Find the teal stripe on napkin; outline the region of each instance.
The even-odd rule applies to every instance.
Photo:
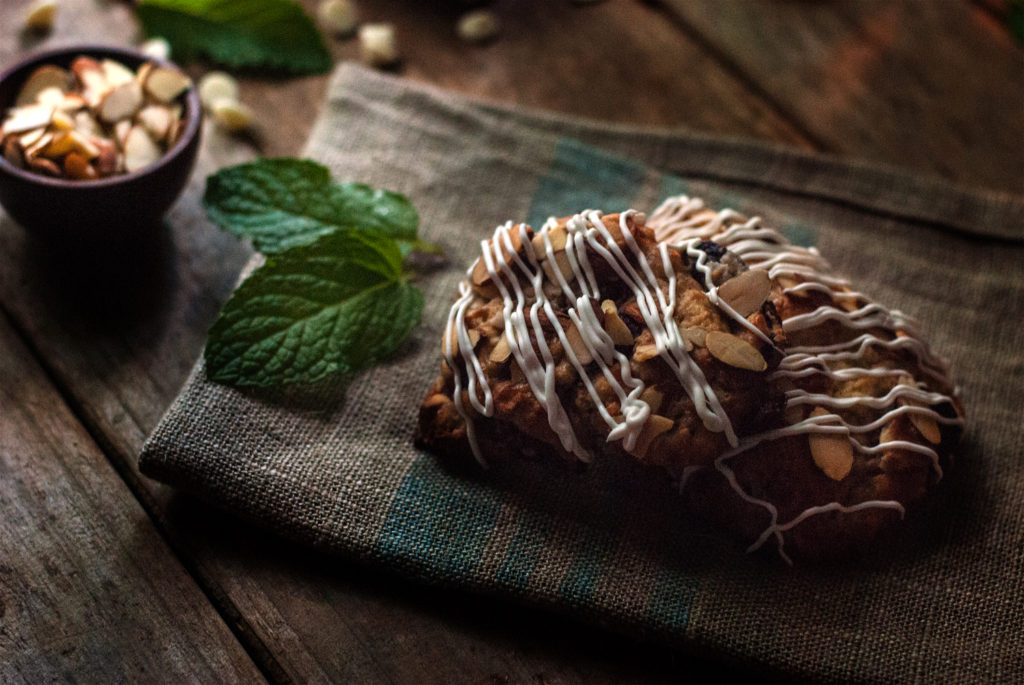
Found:
[[[682,573],[673,569],[664,569],[662,575],[649,600],[647,607],[647,614],[655,623],[664,625],[674,629],[682,629],[687,625],[691,608],[699,586],[699,579],[695,576]]]
[[[464,579],[472,575],[495,526],[501,504],[492,492],[447,473],[435,459],[426,457],[414,462],[396,494],[376,544],[376,550],[381,556],[408,561],[415,567],[430,566],[447,579]]]
[[[528,509],[521,514],[516,531],[502,562],[496,573],[495,580],[508,588],[522,591],[526,589],[550,536],[550,518],[533,514]]]
[[[559,589],[559,595],[574,605],[587,605],[591,603],[595,590],[607,563],[612,558],[614,543],[606,533],[600,536],[594,535],[592,530],[588,530],[589,534],[584,537],[578,547],[577,555]]]
[[[568,138],[562,138],[557,143],[554,157],[548,171],[539,181],[531,202],[527,220],[536,230],[551,216],[566,216],[587,209],[601,209],[608,213],[616,212],[630,208],[645,179],[647,169],[640,163],[617,156]]]

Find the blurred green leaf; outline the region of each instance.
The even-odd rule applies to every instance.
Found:
[[[136,10],[147,36],[162,36],[171,44],[173,57],[178,61],[187,61],[203,57],[230,67],[268,67],[294,73],[321,73],[331,69],[332,59],[315,24],[298,3],[291,0],[141,0]]]

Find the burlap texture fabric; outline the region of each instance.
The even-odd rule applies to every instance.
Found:
[[[423,324],[396,360],[357,375],[339,397],[316,402],[262,399],[209,383],[200,363],[142,451],[142,472],[181,487],[280,534],[399,571],[416,579],[514,598],[670,645],[814,679],[892,682],[1024,681],[1024,323],[1024,200],[972,191],[935,181],[753,143],[598,125],[481,104],[343,64],[333,77],[327,105],[305,152],[330,167],[338,180],[357,180],[405,193],[421,213],[421,235],[444,246],[447,263],[423,270],[417,281],[427,296]],[[802,244],[813,244],[859,289],[918,318],[934,349],[951,359],[965,399],[969,427],[955,466],[932,503],[912,514],[898,539],[867,559],[841,566],[790,568],[769,554],[746,556],[740,547],[689,521],[669,483],[605,462],[577,472],[542,465],[453,474],[411,445],[418,406],[439,368],[441,330],[458,281],[495,225],[510,219],[534,222],[588,208],[652,210],[663,197],[683,192],[757,216]]]

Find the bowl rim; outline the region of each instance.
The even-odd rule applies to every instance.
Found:
[[[0,171],[33,183],[56,188],[69,189],[102,188],[127,183],[154,173],[172,163],[198,137],[203,113],[196,86],[194,83],[185,94],[184,109],[187,116],[186,128],[172,147],[163,154],[159,160],[134,172],[114,175],[94,180],[71,180],[40,175],[14,166],[0,155]],[[94,43],[77,43],[37,51],[0,72],[0,85],[23,70],[59,62],[64,58],[73,58],[78,56],[105,57],[126,57],[184,71],[180,66],[170,61],[153,57],[135,48]],[[0,117],[6,112],[6,107],[1,103]]]

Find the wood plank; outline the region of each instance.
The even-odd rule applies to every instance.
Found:
[[[669,12],[679,18],[682,26],[733,72],[831,152],[898,164],[913,170],[933,173],[954,180],[1017,193],[1024,192],[1024,115],[1024,53],[986,11],[963,2],[864,0],[859,2],[773,3],[769,10],[762,3],[709,0],[661,0]]]
[[[33,358],[0,314],[0,682],[120,682],[163,681],[252,682],[263,680],[258,670],[187,572],[182,568],[134,497],[80,424],[73,417]]]
[[[500,39],[485,45],[468,45],[455,37],[454,28],[464,3],[396,3],[385,0],[359,0],[360,15],[367,21],[390,22],[395,26],[404,60],[395,72],[402,77],[481,98],[602,120],[641,125],[690,128],[723,135],[737,135],[784,142],[810,150],[810,142],[792,125],[713,60],[698,44],[686,37],[661,13],[643,3],[607,2],[589,6],[543,0],[504,0],[490,4],[504,25]],[[259,105],[260,130],[257,136],[261,152],[269,156],[294,154],[308,134],[323,99],[326,77],[316,76],[293,80],[243,79],[241,99]],[[336,59],[359,60],[359,41],[332,39],[328,42]],[[305,0],[303,4],[312,11],[317,1]]]

